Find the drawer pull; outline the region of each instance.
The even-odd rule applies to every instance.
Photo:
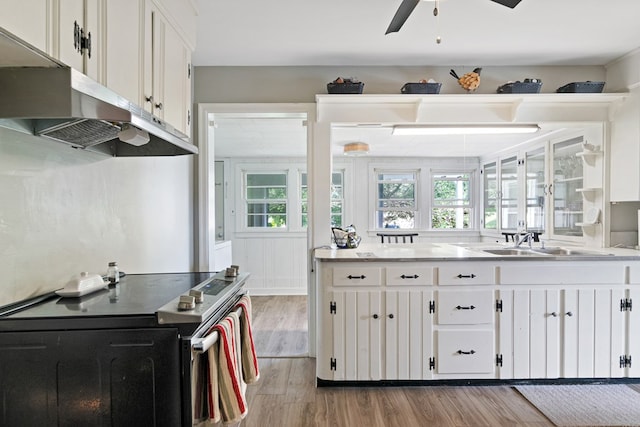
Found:
[[[352,280],[355,279],[365,279],[366,276],[364,275],[356,276],[350,275],[348,276],[347,277],[347,278]]]
[[[556,312],[552,312],[551,311],[550,316],[555,317],[557,317],[557,313]]]
[[[378,319],[379,315],[378,317],[378,314],[373,314],[373,318],[376,319]]]
[[[394,316],[393,314],[389,314],[388,316],[391,320],[392,318],[393,320]]]
[[[461,306],[459,305],[455,307],[458,310],[472,310],[476,308],[476,307],[472,305],[470,306]]]
[[[413,275],[404,275],[404,274],[400,276],[403,279],[416,279],[420,277],[417,274]]]
[[[573,316],[573,313],[570,311],[566,313],[566,316],[570,316],[569,317]]]
[[[460,274],[456,277],[459,278],[474,278],[477,276],[474,274],[466,275]]]
[[[472,355],[476,353],[474,350],[466,351],[459,350],[458,349],[457,354],[464,355]]]

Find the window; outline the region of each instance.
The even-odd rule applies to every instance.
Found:
[[[417,171],[378,171],[376,174],[376,183],[377,187],[376,198],[376,228],[390,228],[411,229],[415,228],[416,222],[417,204],[416,199],[417,175]]]
[[[432,194],[432,205],[431,220],[432,228],[437,229],[466,229],[471,227],[471,221],[470,174],[466,173],[462,174],[458,173],[432,173],[432,180],[433,189]]]
[[[247,172],[245,175],[245,187],[246,191],[245,195],[247,208],[247,227],[252,228],[285,228],[287,225],[287,174],[283,172],[273,172],[251,173]]]
[[[331,227],[342,227],[343,223],[344,191],[344,187],[343,183],[344,179],[344,175],[342,171],[332,173],[331,200]],[[302,172],[300,178],[301,222],[303,227],[308,227],[308,196],[307,173]]]
[[[338,172],[333,172],[332,175],[331,198],[331,227],[343,227],[344,198],[343,171]]]

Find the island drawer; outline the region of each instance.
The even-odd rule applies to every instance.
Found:
[[[438,291],[437,294],[436,306],[438,323],[442,325],[463,325],[486,324],[492,324],[494,320],[494,296],[492,290],[488,289],[487,290],[461,291]]]
[[[454,262],[450,263],[442,263],[438,268],[438,279],[440,285],[486,285],[495,283],[495,268],[493,264],[488,262]]]
[[[382,273],[381,268],[375,267],[355,265],[340,267],[333,267],[333,277],[332,282],[334,286],[380,286],[381,284]]]
[[[625,267],[621,264],[612,264],[605,261],[586,261],[564,262],[550,261],[548,262],[531,262],[505,263],[500,266],[500,283],[504,285],[546,285],[575,284],[579,285],[594,284],[609,284],[624,283],[625,277]]]
[[[401,266],[387,267],[386,270],[386,284],[394,286],[399,285],[434,285],[434,267],[427,267],[416,265],[401,263]]]
[[[495,356],[494,345],[494,334],[493,330],[485,329],[480,330],[443,330],[437,331],[437,350],[436,369],[439,374],[461,374],[472,373],[476,374],[491,373],[494,371],[494,360]]]

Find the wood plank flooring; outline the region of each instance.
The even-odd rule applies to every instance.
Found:
[[[308,329],[307,296],[251,296],[252,308],[252,326],[254,338],[254,343],[258,357],[306,357],[308,353]]]
[[[306,297],[294,296],[276,296],[272,297],[252,296],[254,342],[259,358],[261,377],[258,383],[247,386],[248,415],[239,425],[250,427],[276,426],[282,427],[331,426],[403,427],[426,426],[461,427],[502,426],[554,426],[551,422],[514,389],[509,386],[465,386],[387,387],[315,387],[315,359],[304,357],[308,354]]]

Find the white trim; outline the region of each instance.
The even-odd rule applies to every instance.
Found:
[[[301,295],[308,296],[308,292],[304,290],[298,289],[269,288],[245,288],[251,296],[271,296],[276,295],[280,296],[293,295]],[[310,331],[309,329],[309,335],[311,335]]]

